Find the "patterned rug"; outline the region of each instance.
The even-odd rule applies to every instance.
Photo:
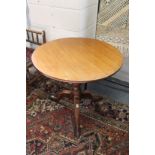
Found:
[[[89,99],[85,99],[81,100],[80,123],[81,135],[79,139],[74,138],[74,117],[73,104],[69,99],[65,98],[61,99],[59,103],[57,103],[51,99],[51,95],[53,95],[59,91],[64,88],[71,89],[71,85],[43,78],[40,80],[35,82],[27,92],[27,133],[26,132],[27,137],[26,154],[29,155],[128,155],[128,114],[128,106],[124,104],[119,103],[112,100],[107,97],[103,97],[102,99],[91,104]],[[98,97],[98,95],[94,94],[94,97]]]

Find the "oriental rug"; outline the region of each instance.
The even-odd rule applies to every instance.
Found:
[[[27,94],[26,109],[26,113],[27,117],[26,121],[27,125],[27,131],[26,136],[27,140],[26,149],[26,154],[29,155],[128,155],[128,146],[129,148],[128,140],[128,118],[129,114],[127,105],[116,102],[104,96],[99,100],[90,105],[89,99],[85,99],[81,100],[80,123],[81,135],[79,139],[74,138],[74,117],[73,104],[69,99],[65,98],[61,99],[59,102],[56,102],[51,99],[51,95],[53,95],[65,87],[66,88],[71,88],[71,85],[53,81],[45,78],[43,78],[40,80],[35,82]],[[98,97],[98,95],[94,94],[94,97]]]

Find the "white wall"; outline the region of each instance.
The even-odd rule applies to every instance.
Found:
[[[42,29],[46,31],[46,34],[47,40],[51,40],[64,37],[90,37],[94,38],[95,37],[96,27],[97,11],[98,5],[98,0],[27,0],[28,6],[28,16],[29,22],[30,27],[35,28]]]
[[[38,29],[45,30],[46,34],[47,41],[59,38],[70,37],[84,37],[95,38],[96,28],[97,13],[98,5],[98,0],[27,0],[28,8],[27,12],[28,24],[32,28]],[[128,65],[129,64],[125,63],[124,64],[120,71],[116,74],[113,76],[124,81],[128,81],[128,75],[127,73],[128,69]]]

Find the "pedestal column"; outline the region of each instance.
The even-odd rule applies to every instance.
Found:
[[[80,119],[79,121],[80,117],[79,119],[80,111],[80,84],[73,84],[73,97],[74,95],[73,100],[75,108],[74,116],[75,118],[75,131],[74,129],[75,133],[75,135],[78,139],[80,135]]]

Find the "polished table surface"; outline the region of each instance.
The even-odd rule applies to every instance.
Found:
[[[32,61],[35,67],[46,76],[50,78],[55,79],[60,81],[64,81],[74,83],[80,83],[92,81],[100,79],[105,78],[113,74],[117,71],[118,71],[122,64],[123,60],[122,54],[119,51],[119,50],[108,44],[102,41],[96,40],[97,39],[81,38],[64,38],[48,42],[45,44],[38,47],[34,52],[32,56]]]

